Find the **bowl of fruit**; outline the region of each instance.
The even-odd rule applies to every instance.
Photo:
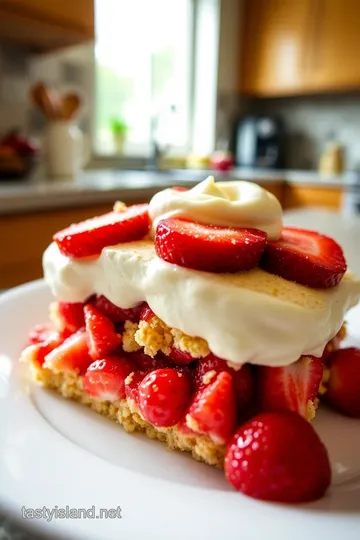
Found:
[[[37,161],[39,153],[39,148],[33,141],[21,135],[18,130],[13,130],[1,138],[0,139],[0,180],[21,179],[27,177],[33,169]]]

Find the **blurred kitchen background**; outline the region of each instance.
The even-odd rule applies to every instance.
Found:
[[[191,186],[211,174],[222,180],[241,179],[258,182],[277,195],[285,210],[319,208],[349,215],[360,214],[360,1],[352,0],[94,0],[21,0],[0,0],[0,290],[41,276],[41,254],[54,232],[70,223],[110,210],[115,199],[129,204],[148,200],[157,190],[174,185]]]

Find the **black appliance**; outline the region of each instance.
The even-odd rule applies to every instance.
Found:
[[[280,169],[284,167],[284,158],[283,154],[284,134],[283,124],[279,118],[268,116],[245,116],[236,123],[233,136],[232,151],[235,157],[236,165],[240,167],[246,167]]]

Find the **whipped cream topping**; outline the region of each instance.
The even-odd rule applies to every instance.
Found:
[[[206,224],[239,228],[254,228],[265,232],[270,240],[277,240],[280,236],[282,225],[282,208],[276,197],[255,183],[240,181],[215,182],[214,178],[211,176],[190,190],[184,191],[178,191],[171,188],[158,192],[151,200],[149,206],[149,212],[153,225],[153,232],[155,231],[157,224],[161,219],[172,217],[180,217]]]
[[[155,255],[153,241],[139,241],[105,248],[97,259],[73,260],[61,254],[56,244],[51,244],[44,253],[43,262],[45,278],[56,298],[66,302],[82,302],[95,293],[104,295],[112,302],[122,308],[130,308],[143,301],[147,302],[156,315],[171,327],[177,328],[189,335],[205,339],[213,353],[237,366],[246,363],[274,366],[290,364],[306,353],[320,357],[327,342],[335,336],[342,324],[346,311],[360,300],[360,282],[348,272],[337,287],[325,290],[315,290],[288,281],[257,268],[250,271],[233,274],[216,274],[192,270],[167,263]]]

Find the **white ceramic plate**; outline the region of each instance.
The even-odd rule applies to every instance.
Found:
[[[15,289],[0,296],[0,508],[21,525],[52,538],[119,540],[138,540],[142,539],[173,540],[266,539],[270,540],[337,539],[358,540],[360,536],[360,421],[347,419],[326,410],[319,411],[315,424],[330,453],[334,475],[333,486],[325,498],[315,503],[297,506],[269,504],[242,496],[227,485],[222,472],[196,462],[186,455],[169,451],[161,444],[142,435],[128,435],[118,426],[84,407],[65,400],[28,382],[18,359],[29,329],[35,324],[46,320],[50,294],[42,280]],[[23,519],[22,512],[45,507],[49,509],[91,509],[90,515],[99,513],[101,509],[121,508],[122,518],[95,519]],[[360,345],[360,309],[353,309],[349,316],[349,344]]]

